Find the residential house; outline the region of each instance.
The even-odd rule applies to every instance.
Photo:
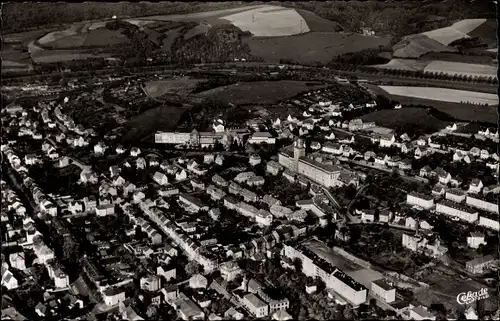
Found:
[[[138,159],[137,157],[136,164],[136,168],[139,169],[145,169],[147,165],[146,160],[144,158],[140,157]]]
[[[181,172],[176,173],[176,179],[177,181],[181,181],[187,179],[187,174],[185,170],[184,169],[180,171]]]
[[[439,197],[445,194],[445,188],[441,185],[439,183],[435,185],[432,190],[432,195],[438,196]]]
[[[480,245],[486,245],[485,236],[483,233],[477,232],[471,232],[469,237],[467,237],[467,243],[470,248],[478,249]]]
[[[388,134],[390,135],[385,135],[381,137],[379,142],[380,146],[381,147],[385,147],[389,148],[389,147],[393,146],[393,145],[396,141],[396,139],[394,135],[392,134]]]
[[[472,147],[470,151],[469,150],[469,154],[475,157],[479,157],[481,152],[481,150],[477,147]]]
[[[133,157],[137,157],[141,154],[141,150],[137,147],[132,147],[130,153],[131,156]]]
[[[164,174],[160,172],[155,172],[154,177],[153,175],[153,180],[158,184],[162,186],[168,185],[168,177]]]
[[[466,267],[467,271],[468,271],[475,274],[480,274],[484,273],[487,268],[492,265],[495,261],[494,257],[492,255],[488,255],[486,256],[478,257],[466,263]]]
[[[433,314],[428,311],[426,307],[422,306],[418,306],[413,308],[409,310],[409,318],[412,320],[436,320],[436,318]]]
[[[257,318],[262,318],[268,316],[269,312],[269,308],[267,304],[260,299],[255,295],[255,294],[251,293],[244,296],[242,302],[245,307],[249,310],[251,314]]]
[[[451,179],[451,175],[440,167],[438,167],[432,171],[431,174],[433,176],[437,176],[439,181],[439,183],[446,185],[446,184],[450,183]]]
[[[379,214],[379,222],[385,223],[389,223],[392,219],[393,214],[392,213],[392,212],[386,209],[384,210],[382,210]]]
[[[373,210],[365,209],[365,210],[358,211],[361,212],[361,220],[364,222],[374,222],[375,220],[375,211]]]
[[[109,287],[102,292],[103,299],[106,305],[109,306],[114,306],[120,303],[121,302],[125,301],[125,292],[121,288],[113,287]]]
[[[447,191],[446,194],[445,198],[454,202],[458,203],[462,203],[466,198],[466,193],[463,191],[459,189],[454,188]]]
[[[469,186],[468,194],[469,193],[479,194],[481,191],[483,187],[483,185],[482,181],[476,178],[472,180]]]
[[[425,166],[424,167],[420,169],[420,176],[422,177],[426,177],[430,175],[432,171],[432,168],[431,170],[430,166],[427,165]]]

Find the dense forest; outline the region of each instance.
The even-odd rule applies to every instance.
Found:
[[[2,6],[2,25],[4,34],[8,33],[25,31],[43,26],[58,25],[91,20],[108,19],[115,15],[118,17],[133,17],[157,15],[176,14],[214,10],[241,6],[246,3],[242,1],[226,2],[165,2],[154,3],[156,2],[119,2],[115,3],[109,2],[57,3],[29,2],[10,2]]]
[[[456,20],[476,18],[485,18],[496,19],[496,8],[494,2],[484,1],[456,0],[448,1],[432,0],[432,1],[353,1],[346,2],[342,1],[327,1],[323,2],[313,1],[287,2],[277,2],[276,5],[308,10],[323,18],[339,23],[345,32],[359,32],[362,27],[370,28],[378,34],[393,36],[396,43],[402,36],[429,31],[434,29],[448,26]]]
[[[357,32],[364,27],[373,29],[376,33],[391,35],[398,39],[402,36],[426,31],[450,25],[452,21],[468,18],[485,18],[496,19],[496,8],[493,1],[481,1],[459,0],[447,1],[434,0],[430,1],[327,1],[323,2],[311,1],[265,3],[311,11],[321,17],[339,23],[345,31]],[[236,7],[249,3],[241,1],[229,2],[161,2],[157,3],[149,2],[134,3],[130,2],[108,3],[104,2],[68,3],[8,3],[2,7],[3,33],[27,30],[44,26],[108,18],[114,15],[121,17],[133,17],[166,14],[173,14],[215,10],[225,8]],[[264,2],[252,2],[251,5],[261,4]]]

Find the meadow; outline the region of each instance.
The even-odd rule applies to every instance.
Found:
[[[420,126],[424,127],[423,130],[430,133],[438,131],[445,128],[449,123],[449,122],[441,120],[433,116],[426,108],[406,107],[400,109],[385,109],[372,112],[361,117],[364,122],[375,122],[377,126],[380,126],[393,129],[400,129],[406,126]]]
[[[479,104],[487,104],[490,106],[498,105],[498,95],[470,91],[449,89],[445,88],[425,87],[401,86],[379,86],[390,94],[395,95],[434,100],[457,103],[463,102],[467,102]]]
[[[158,98],[167,94],[179,94],[183,93],[186,94],[195,88],[197,84],[204,80],[194,79],[190,79],[187,78],[183,79],[161,80],[154,81],[150,81],[145,84],[145,89],[149,96],[153,98]]]
[[[289,99],[301,93],[308,91],[326,87],[323,85],[308,86],[304,81],[281,80],[283,81],[270,81],[244,82],[209,90],[199,93],[198,96],[208,98],[220,100],[226,103],[231,103],[235,105],[270,105],[279,103],[281,101]]]
[[[404,106],[409,106],[430,107],[455,119],[461,121],[475,121],[496,124],[498,120],[497,110],[497,106],[481,106],[470,104],[463,104],[452,102],[441,101],[433,99],[429,99],[413,97],[391,94],[381,88],[382,86],[367,84],[366,87],[375,94],[383,96],[393,101],[396,101],[400,103]]]
[[[329,32],[311,32],[309,33],[286,37],[270,37],[266,38],[250,37],[244,39],[243,42],[249,46],[252,54],[263,58],[266,62],[279,63],[281,59],[291,60],[300,63],[305,63],[316,62],[327,63],[331,61],[335,56],[351,52],[361,51],[360,50],[377,48],[389,44],[389,39],[380,37],[370,36],[365,36],[358,34],[353,34]]]

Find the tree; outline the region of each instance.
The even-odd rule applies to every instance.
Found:
[[[188,275],[193,275],[201,272],[201,266],[196,262],[192,260],[185,266],[185,270]]]
[[[301,272],[302,271],[303,263],[301,259],[297,257],[293,260],[293,264],[295,268],[295,269],[297,272]]]

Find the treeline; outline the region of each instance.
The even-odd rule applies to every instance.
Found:
[[[113,16],[122,17],[136,17],[154,15],[179,14],[204,11],[208,11],[226,8],[241,6],[244,2],[236,1],[232,2],[161,2],[157,3],[151,2],[117,2],[119,3],[105,2],[63,3],[51,3],[35,2],[31,3],[23,2],[11,2],[2,6],[2,34],[26,31],[34,29],[38,29],[43,26],[58,25],[90,20],[109,19]]]
[[[408,70],[388,69],[379,69],[374,67],[350,65],[333,62],[329,66],[330,68],[341,71],[356,72],[361,72],[370,74],[385,75],[424,79],[443,80],[458,82],[478,83],[485,84],[498,84],[498,79],[493,76],[479,76],[451,74],[447,74],[443,72],[429,72]]]
[[[367,65],[375,65],[388,63],[391,60],[384,57],[380,55],[385,52],[385,48],[382,46],[377,49],[367,49],[356,52],[348,53],[341,55],[335,57],[332,61],[335,63],[341,64],[358,65],[362,66]]]

